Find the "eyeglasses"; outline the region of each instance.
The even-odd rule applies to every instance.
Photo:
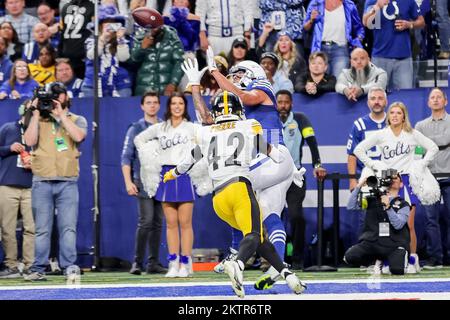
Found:
[[[15,69],[18,70],[27,70],[27,66],[16,66]]]
[[[238,48],[247,49],[247,47],[245,45],[241,44],[236,44],[236,46],[235,44],[233,48]]]

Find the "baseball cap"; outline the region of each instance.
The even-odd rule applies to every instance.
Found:
[[[242,46],[246,49],[248,49],[248,45],[247,42],[244,37],[239,37],[235,39],[232,44],[232,48],[233,48],[240,45],[241,46]]]
[[[273,52],[266,52],[262,54],[260,60],[259,59],[260,64],[261,62],[264,58],[269,58],[273,60],[277,68],[279,64],[279,59],[277,55]]]

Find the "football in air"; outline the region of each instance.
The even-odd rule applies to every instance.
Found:
[[[162,15],[157,11],[151,8],[145,7],[140,7],[132,11],[132,15],[134,19],[135,22],[140,26],[144,28],[156,28],[162,26],[164,23]]]

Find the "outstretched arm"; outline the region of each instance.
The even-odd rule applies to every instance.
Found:
[[[198,120],[205,124],[210,124],[214,123],[211,115],[201,95],[200,88],[200,83],[201,79],[208,68],[206,67],[199,71],[198,63],[197,59],[192,60],[187,58],[182,64],[181,68],[189,79],[188,86],[191,86],[193,100],[197,115],[201,118]]]
[[[210,112],[204,100],[201,95],[200,90],[200,86],[196,85],[192,85],[192,96],[196,112],[197,112],[201,119],[198,119],[204,124],[212,124],[215,122],[214,121]]]
[[[240,98],[244,105],[251,106],[263,103],[271,103],[270,99],[264,91],[258,90],[245,91],[238,88],[229,80],[222,74],[218,70],[214,60],[214,54],[211,47],[208,47],[207,54],[207,62],[210,73],[214,77],[218,84],[221,89],[231,92],[236,95]]]

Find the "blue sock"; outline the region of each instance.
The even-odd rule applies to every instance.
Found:
[[[239,245],[242,239],[243,239],[243,235],[241,231],[234,228],[232,228],[232,242],[231,247],[237,251],[239,250]]]
[[[285,249],[286,238],[286,234],[284,226],[280,218],[277,214],[272,213],[263,222],[267,230],[268,234],[269,240],[274,246],[282,261],[284,261]]]

